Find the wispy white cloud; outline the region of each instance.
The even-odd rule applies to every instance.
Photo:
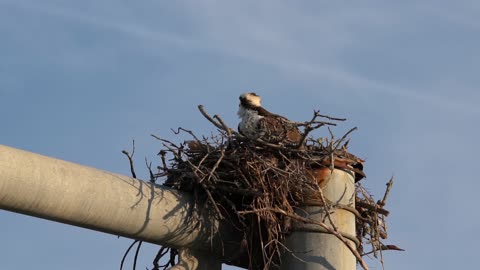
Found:
[[[284,75],[311,81],[330,81],[345,91],[357,91],[367,94],[386,95],[419,101],[444,109],[456,110],[468,113],[480,113],[480,108],[466,100],[456,99],[419,88],[406,89],[384,81],[368,79],[349,70],[339,62],[338,56],[355,41],[357,25],[362,24],[366,31],[388,31],[389,26],[397,24],[401,19],[401,15],[396,14],[387,9],[356,7],[339,10],[334,7],[312,11],[301,7],[274,1],[266,1],[253,6],[245,3],[233,2],[228,3],[215,1],[190,2],[182,7],[197,25],[191,25],[196,31],[195,36],[179,35],[157,30],[155,26],[138,24],[129,20],[123,21],[63,7],[28,1],[3,1],[9,5],[66,19],[122,33],[144,41],[149,44],[160,43],[167,43],[186,50],[207,50],[245,59],[275,68]]]
[[[182,48],[190,48],[198,46],[201,47],[201,44],[197,44],[194,39],[189,39],[188,37],[171,34],[164,32],[156,31],[131,21],[121,21],[117,19],[112,19],[107,17],[103,17],[85,12],[81,12],[76,10],[38,2],[1,0],[0,5],[5,4],[13,7],[40,13],[61,18],[66,20],[89,25],[107,30],[120,32],[126,35],[130,35],[134,38],[147,40],[149,42],[167,42],[172,45]]]
[[[283,3],[271,1],[254,11],[252,17],[252,7],[244,5],[231,6],[214,2],[203,3],[190,7],[196,11],[197,20],[203,26],[203,30],[218,50],[259,63],[270,65],[282,71],[285,76],[293,76],[312,81],[318,80],[331,81],[346,91],[357,91],[367,94],[387,95],[400,98],[411,99],[435,106],[439,109],[445,109],[461,111],[468,113],[480,113],[480,109],[476,104],[457,98],[442,95],[433,89],[416,88],[408,89],[383,81],[370,79],[351,72],[339,63],[338,58],[344,48],[352,46],[358,37],[356,31],[358,24],[372,31],[390,31],[390,26],[398,26],[399,22],[403,20],[407,27],[415,28],[414,22],[410,22],[397,13],[388,9],[357,7],[348,10],[317,10],[313,12]],[[432,87],[441,87],[435,83]]]

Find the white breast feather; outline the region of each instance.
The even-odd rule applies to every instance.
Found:
[[[259,131],[258,121],[264,117],[259,115],[256,111],[246,109],[241,106],[240,107],[238,111],[238,115],[241,119],[241,120],[238,127],[242,134],[249,138],[254,139],[256,139],[262,136],[263,136],[263,131],[262,133],[260,129]]]

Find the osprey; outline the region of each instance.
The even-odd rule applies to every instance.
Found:
[[[238,131],[243,135],[251,139],[261,139],[269,143],[284,144],[296,144],[300,143],[302,136],[296,125],[285,117],[269,112],[261,106],[261,97],[254,93],[250,92],[239,96],[240,102],[238,116],[242,119],[238,125]],[[334,167],[355,172],[355,183],[366,176],[363,171],[363,160],[349,153],[345,153],[341,152],[336,155],[333,162]],[[314,164],[311,164],[311,168],[307,170],[307,178],[317,181],[320,187],[324,186],[331,174],[330,166],[332,162],[328,157]]]
[[[238,126],[238,131],[247,138],[254,139],[261,139],[267,142],[273,143],[290,144],[295,144],[301,141],[302,136],[299,130],[295,124],[284,117],[270,112],[265,109],[261,106],[261,97],[252,92],[242,94],[239,98],[240,100],[238,115],[241,119],[241,120]]]

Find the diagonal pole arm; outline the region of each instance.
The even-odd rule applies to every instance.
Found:
[[[221,226],[217,220],[207,217],[198,222],[191,218],[193,203],[191,195],[129,177],[84,166],[0,145],[0,209],[6,210],[103,232],[180,249],[194,249],[213,253],[210,257],[225,258],[229,250],[212,250],[212,246],[217,246],[220,236],[214,235],[212,240],[211,229]]]

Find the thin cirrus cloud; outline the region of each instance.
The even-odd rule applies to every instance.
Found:
[[[270,66],[285,75],[311,81],[329,81],[337,85],[340,91],[355,91],[367,94],[378,94],[417,101],[443,109],[478,114],[480,110],[476,105],[460,98],[453,99],[449,96],[417,88],[408,89],[379,79],[367,78],[349,70],[337,61],[337,57],[341,50],[349,45],[354,37],[351,26],[362,20],[374,30],[380,30],[397,22],[399,15],[391,14],[387,9],[384,14],[377,12],[370,8],[357,8],[332,14],[323,11],[323,16],[313,16],[304,9],[270,1],[249,16],[250,8],[240,5],[232,7],[223,3],[203,2],[191,2],[180,7],[197,25],[192,25],[196,33],[189,36],[155,29],[156,27],[125,20],[113,19],[106,14],[93,14],[93,12],[80,12],[69,8],[23,1],[1,1],[5,4],[32,12],[37,12],[111,31],[116,31],[148,43],[168,44],[185,50],[210,51],[248,60],[255,63]],[[316,32],[317,38],[309,36],[309,33],[301,31],[302,27]],[[424,10],[430,14],[446,13],[440,7],[432,11]],[[453,13],[445,17],[452,20],[459,17]],[[295,33],[300,28],[300,34]]]
[[[107,30],[117,31],[134,38],[147,40],[150,42],[167,42],[173,45],[183,47],[190,47],[195,46],[194,41],[183,37],[158,31],[153,31],[134,23],[110,20],[107,18],[96,15],[56,6],[50,6],[36,2],[14,1],[0,1],[0,4],[4,3],[14,7],[32,12],[37,12],[45,15],[57,17],[66,20],[89,25]]]

